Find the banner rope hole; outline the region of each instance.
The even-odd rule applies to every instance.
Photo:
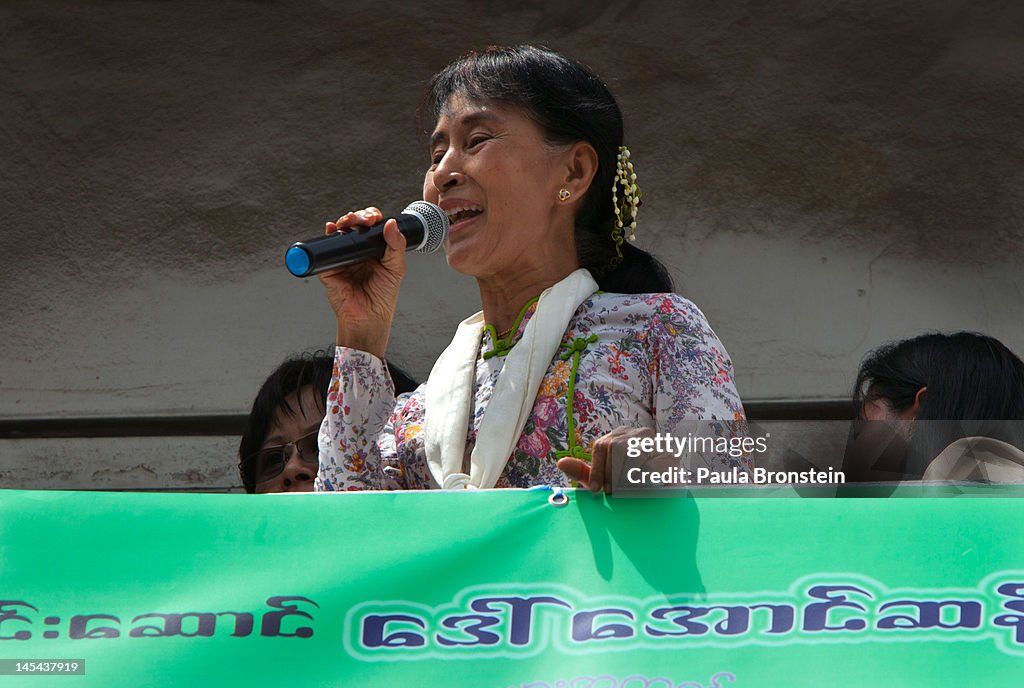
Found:
[[[566,506],[569,502],[569,496],[559,487],[552,487],[552,493],[548,496],[548,501],[552,506],[559,507]]]

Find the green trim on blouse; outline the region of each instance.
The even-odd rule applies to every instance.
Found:
[[[555,458],[560,459],[568,456],[590,462],[592,456],[577,443],[575,424],[575,386],[581,354],[586,350],[589,345],[598,341],[596,333],[585,338],[577,337],[570,342],[566,351],[559,358],[564,361],[572,359],[568,382],[566,402],[567,438],[567,450],[555,452]],[[494,345],[492,350],[483,353],[483,359],[488,360],[495,356],[505,356],[517,342],[517,337],[523,319],[528,310],[538,301],[539,296],[528,301],[521,310],[507,339],[499,339],[495,328],[489,324],[485,325],[484,332],[489,334]],[[603,294],[601,290],[594,294]]]
[[[584,338],[577,337],[569,344],[568,349],[560,358],[564,361],[572,357],[572,362],[568,382],[566,405],[567,435],[567,451],[555,452],[555,458],[560,459],[569,456],[590,462],[591,455],[578,445],[575,430],[575,423],[574,392],[581,353],[591,344],[598,340],[597,334],[592,334],[588,337]]]
[[[516,342],[519,331],[522,321],[530,307],[537,303],[539,296],[531,299],[523,306],[516,319],[507,339],[499,339],[495,328],[490,324],[485,324],[484,332],[489,333],[493,344],[493,349],[483,353],[483,359],[488,360],[495,356],[504,356],[509,352]]]

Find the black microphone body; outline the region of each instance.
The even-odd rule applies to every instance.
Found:
[[[285,263],[290,273],[297,277],[304,277],[374,259],[379,259],[384,255],[386,244],[383,234],[384,227],[391,217],[369,227],[358,227],[346,232],[339,232],[294,243],[286,252]],[[422,201],[418,201],[409,205],[403,213],[394,218],[397,222],[399,231],[407,238],[407,251],[431,252],[440,247],[446,237],[449,225],[447,216],[438,206]]]

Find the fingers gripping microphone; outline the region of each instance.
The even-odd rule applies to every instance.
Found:
[[[305,277],[372,259],[379,259],[384,255],[386,244],[383,235],[385,220],[367,228],[359,227],[347,232],[340,232],[294,243],[286,252],[285,263],[289,272],[296,277]],[[449,229],[449,218],[437,205],[424,201],[414,201],[396,219],[399,230],[407,239],[407,251],[426,253],[434,252],[443,244]]]

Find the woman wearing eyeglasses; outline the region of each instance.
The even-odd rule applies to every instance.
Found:
[[[249,493],[312,492],[318,468],[318,432],[324,417],[329,385],[332,377],[333,356],[324,350],[285,360],[266,380],[255,398],[239,448],[239,471],[245,490]],[[417,384],[398,367],[388,362],[387,369],[398,393],[414,390]]]

